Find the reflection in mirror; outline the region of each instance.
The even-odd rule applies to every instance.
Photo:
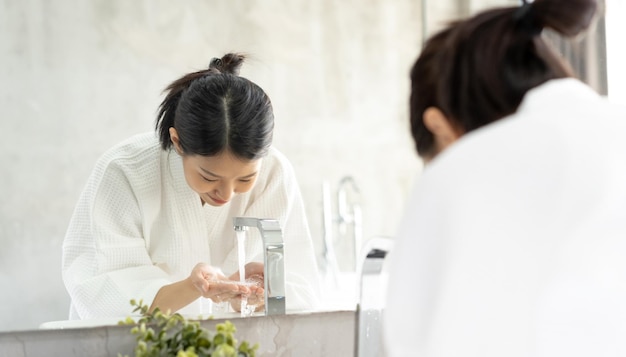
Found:
[[[135,134],[152,131],[163,88],[178,76],[206,66],[211,58],[234,50],[251,54],[241,74],[262,86],[272,100],[276,122],[274,145],[290,159],[301,190],[318,264],[321,268],[324,257],[321,186],[325,180],[335,186],[345,176],[353,177],[359,188],[363,242],[376,235],[393,235],[410,187],[421,166],[414,153],[407,127],[406,105],[408,69],[419,51],[421,3],[412,1],[366,0],[356,12],[352,4],[327,0],[290,2],[288,6],[282,1],[234,2],[191,1],[180,4],[146,1],[99,0],[79,3],[56,2],[53,7],[44,0],[0,4],[0,43],[4,54],[0,58],[0,96],[4,110],[0,126],[2,133],[0,203],[0,242],[1,330],[35,329],[46,322],[68,319],[70,301],[61,278],[61,246],[79,196],[98,158],[110,147]],[[354,249],[336,249],[337,264],[348,272],[354,264]],[[334,308],[333,302],[323,301],[323,307]]]

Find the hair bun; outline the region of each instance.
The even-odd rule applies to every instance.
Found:
[[[234,75],[239,75],[239,72],[245,58],[245,56],[241,54],[235,53],[229,53],[220,58],[213,58],[210,62],[209,69],[218,73],[226,73]]]
[[[593,19],[598,7],[598,0],[537,0],[531,3],[535,17],[537,18],[544,27],[548,27],[567,37],[575,36],[589,27]]]

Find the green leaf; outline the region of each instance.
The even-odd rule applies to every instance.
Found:
[[[215,350],[211,356],[212,357],[237,357],[237,352],[232,346],[226,345],[219,345]]]
[[[131,300],[131,305],[136,307],[134,311],[141,311],[142,317],[136,321],[129,317],[119,323],[133,324],[130,333],[136,336],[135,357],[159,357],[164,356],[197,357],[255,357],[255,353],[258,348],[258,343],[251,347],[248,341],[242,341],[238,347],[235,335],[236,329],[234,323],[227,321],[216,325],[216,332],[212,333],[201,326],[200,321],[194,320],[188,320],[178,313],[172,314],[162,312],[157,308],[149,314],[149,307],[141,301]]]

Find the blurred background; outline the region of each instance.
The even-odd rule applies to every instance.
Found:
[[[42,322],[67,319],[69,300],[61,279],[61,244],[75,204],[97,158],[108,148],[132,135],[152,130],[164,87],[183,74],[206,67],[211,59],[232,51],[250,54],[240,73],[265,89],[273,103],[276,119],[275,144],[293,163],[302,191],[321,270],[328,271],[328,243],[335,247],[339,271],[354,271],[355,237],[362,243],[375,236],[393,236],[412,184],[422,170],[408,131],[408,73],[425,37],[450,20],[491,6],[519,4],[519,1],[453,0],[422,1],[416,0],[307,1],[191,0],[173,1],[159,0],[0,0],[0,264],[0,330],[36,329]],[[581,45],[584,53],[599,59],[592,71],[605,74],[607,65],[604,38],[621,31],[608,15],[591,45]],[[601,74],[598,89],[624,101],[624,72],[609,59],[608,81]],[[624,63],[624,52],[608,46],[609,54]],[[626,13],[623,0],[613,0],[615,12]]]

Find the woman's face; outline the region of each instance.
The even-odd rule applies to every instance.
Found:
[[[222,206],[229,202],[236,194],[248,192],[252,189],[257,178],[261,165],[262,160],[243,161],[227,151],[214,156],[188,155],[183,155],[182,159],[185,177],[190,188],[199,194],[203,202],[213,206]]]
[[[192,190],[199,194],[202,202],[214,206],[222,206],[229,202],[236,194],[248,192],[252,189],[258,176],[262,161],[261,159],[249,161],[240,159],[227,150],[215,156],[207,156],[183,154],[179,142],[178,132],[174,128],[170,128],[170,136],[175,149],[182,158],[185,179]]]

